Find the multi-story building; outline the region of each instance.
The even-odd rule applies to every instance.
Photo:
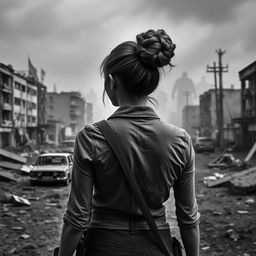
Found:
[[[234,89],[232,85],[231,88],[223,88],[223,123],[224,139],[228,141],[233,141],[238,131],[238,126],[232,122],[232,118],[239,116],[241,111],[240,102],[240,89]],[[217,118],[215,90],[211,89],[200,95],[200,136],[208,136],[217,139],[218,133],[218,127]]]
[[[23,73],[16,72],[11,66],[0,63],[0,147],[9,148],[26,145],[29,142],[40,143],[43,141],[38,139],[38,134],[40,134],[41,126],[44,125],[46,121],[45,116],[45,100],[46,86],[45,86]]]
[[[182,117],[183,121],[182,127],[193,137],[198,136],[199,134],[200,125],[199,112],[199,106],[197,105],[188,105],[183,108],[183,113]]]
[[[0,64],[0,147],[5,148],[11,147],[13,143],[14,137],[13,116],[13,70],[11,66],[7,66],[1,63]]]
[[[88,102],[86,102],[86,123],[91,124],[89,123],[93,123],[93,104]]]
[[[71,135],[75,135],[78,130],[84,126],[85,122],[85,101],[79,92],[72,91],[70,92],[63,92],[59,93],[55,92],[47,92],[46,96],[47,100],[46,102],[47,114],[47,122],[52,125],[49,134],[49,138],[57,142],[61,141],[60,134],[60,128],[67,128],[68,131],[71,127]]]
[[[38,95],[37,91],[37,87],[35,83],[29,82],[25,76],[16,73],[13,75],[14,81],[14,91],[13,89],[14,103],[13,113],[14,119],[14,126],[16,134],[16,142],[23,145],[24,144],[31,140],[36,142],[37,138],[37,123],[38,125],[37,114],[38,100],[37,95]]]
[[[28,86],[33,85],[35,89],[35,85],[36,86],[37,94],[37,118],[36,135],[36,139],[38,144],[44,143],[46,139],[46,135],[48,127],[46,117],[46,97],[47,87],[43,84],[41,82],[37,81],[32,77],[27,77],[27,80]]]
[[[256,61],[255,61],[243,69],[239,73],[239,77],[241,81],[241,93],[240,97],[241,115],[233,119],[233,122],[240,125],[241,131],[240,141],[240,145],[245,148],[250,148],[256,141]]]

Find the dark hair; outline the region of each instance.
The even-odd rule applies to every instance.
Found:
[[[131,41],[127,41],[118,45],[111,52],[103,61],[101,65],[101,74],[104,75],[105,79],[109,79],[109,74],[116,76],[120,79],[127,90],[128,91],[139,96],[147,96],[155,90],[159,81],[159,69],[167,65],[173,67],[170,61],[174,55],[175,45],[164,30],[149,30],[136,36],[137,42]]]

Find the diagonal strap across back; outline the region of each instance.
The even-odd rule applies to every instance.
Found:
[[[160,249],[164,254],[164,255],[168,256],[173,255],[169,251],[160,233],[152,215],[143,195],[137,182],[134,174],[127,163],[123,150],[122,146],[117,142],[117,138],[114,132],[105,120],[98,122],[97,124],[102,133],[113,151],[121,166],[124,174],[134,194],[136,200],[149,226],[151,231],[155,237]]]

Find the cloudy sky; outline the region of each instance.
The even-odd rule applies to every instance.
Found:
[[[99,67],[101,62],[114,46],[123,41],[135,39],[136,34],[152,29],[164,28],[177,45],[174,61],[175,68],[162,79],[159,90],[164,92],[168,98],[175,82],[181,75],[183,71],[187,71],[190,78],[197,84],[204,75],[208,82],[213,83],[213,75],[205,72],[207,64],[211,64],[217,60],[216,49],[221,48],[227,51],[223,58],[223,64],[229,64],[229,73],[224,74],[224,86],[229,88],[232,83],[239,89],[238,71],[252,62],[256,60],[256,0],[250,0],[150,0],[132,0],[126,1],[111,0],[0,0],[0,62],[13,65],[15,70],[27,70],[27,59],[29,55],[34,66],[39,70],[43,68],[46,72],[45,82],[51,92],[54,84],[56,84],[58,91],[79,90],[85,96],[92,88],[96,92],[100,102],[103,84],[99,74]]]

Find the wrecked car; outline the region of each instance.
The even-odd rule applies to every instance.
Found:
[[[66,184],[64,185],[68,185],[71,180],[71,174],[73,163],[73,159],[71,154],[67,153],[47,153],[39,156],[31,171],[30,172],[30,181],[31,185],[35,185],[39,182],[60,182]]]
[[[215,143],[214,139],[213,139],[210,137],[198,137],[196,138],[195,139],[194,144],[194,148],[195,152],[214,152],[215,150]]]

